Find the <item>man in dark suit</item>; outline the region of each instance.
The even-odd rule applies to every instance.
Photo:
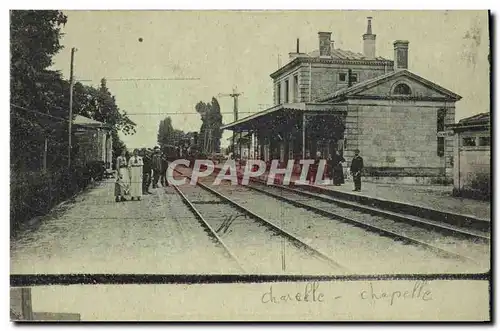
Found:
[[[168,160],[168,156],[166,152],[166,151],[162,153],[161,160],[162,163],[161,168],[160,177],[160,181],[163,187],[169,186],[168,185],[167,174],[168,164],[169,166]]]
[[[162,166],[162,158],[161,154],[160,149],[157,145],[154,149],[154,153],[152,157],[153,180],[152,185],[153,183],[153,188],[158,188],[158,182],[160,178]]]
[[[150,154],[145,148],[142,150],[143,164],[144,162],[143,169],[143,193],[144,195],[148,194],[152,194],[153,193],[149,192],[149,187],[151,183],[151,173],[152,169],[151,158]]]
[[[363,158],[358,154],[360,153],[359,149],[355,149],[355,155],[351,163],[350,171],[353,177],[354,185],[355,187],[353,191],[360,191],[361,189],[361,172],[363,168]]]

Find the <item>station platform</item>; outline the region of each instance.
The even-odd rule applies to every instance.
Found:
[[[341,186],[326,186],[325,189],[355,196],[389,200],[403,204],[409,204],[424,208],[430,208],[450,213],[455,213],[482,219],[490,220],[490,202],[467,199],[452,196],[452,191],[453,187],[436,185],[414,185],[392,184],[383,184],[366,182],[362,183],[362,190],[359,192],[353,192],[353,183],[349,181]]]
[[[482,201],[457,197],[452,195],[453,186],[435,185],[384,184],[380,183],[363,182],[361,192],[353,191],[354,187],[353,181],[347,178],[342,186],[326,185],[319,185],[309,184],[300,186],[310,191],[341,199],[348,200],[393,211],[429,218],[438,221],[444,221],[448,223],[464,225],[471,223],[479,223],[479,228],[488,228],[491,220],[491,203],[487,201]],[[268,172],[255,179],[262,182],[268,182]],[[293,174],[291,180],[291,187],[299,179],[299,175]],[[274,184],[280,184],[280,180],[276,179]]]

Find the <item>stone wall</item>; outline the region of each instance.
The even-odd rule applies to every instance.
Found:
[[[349,163],[354,155],[354,150],[359,149],[365,161],[366,175],[376,177],[444,177],[446,167],[450,176],[452,170],[451,164],[453,149],[453,137],[445,138],[445,155],[441,157],[437,152],[437,112],[443,105],[428,102],[410,101],[395,101],[373,100],[369,101],[351,100],[348,109],[346,121],[345,144],[345,156]],[[445,123],[454,121],[454,107],[448,109],[445,119]]]
[[[344,73],[347,75],[349,69],[351,69],[353,74],[357,74],[358,78],[358,82],[360,82],[374,78],[392,70],[392,68],[380,66],[357,65],[325,64],[318,63],[312,65],[311,84],[311,99],[314,100],[320,99],[325,97],[340,89],[348,87],[348,81],[343,82],[339,80],[339,74]]]
[[[359,93],[359,95],[382,96],[390,94],[394,87],[399,84],[404,83],[408,85],[411,89],[412,96],[423,97],[443,97],[443,95],[437,91],[429,88],[416,81],[403,77],[401,78],[396,80],[391,80],[380,84],[369,89]]]
[[[348,69],[351,69],[353,73],[357,74],[359,82],[376,77],[388,72],[393,71],[392,67],[361,65],[333,64],[311,63],[313,64],[302,63],[294,69],[274,79],[274,91],[273,96],[275,105],[278,101],[277,94],[279,84],[281,84],[281,92],[280,97],[281,103],[284,103],[285,91],[285,81],[289,79],[289,93],[290,99],[289,103],[298,102],[307,102],[316,100],[320,98],[325,97],[340,89],[348,86],[347,81],[343,82],[339,81],[339,73],[348,73]],[[294,96],[294,75],[298,75],[298,95]],[[311,90],[310,96],[309,89]]]

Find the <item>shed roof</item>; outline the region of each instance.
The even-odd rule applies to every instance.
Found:
[[[488,112],[486,113],[481,113],[465,118],[461,120],[457,123],[449,126],[449,128],[456,132],[468,131],[469,130],[481,131],[485,131],[489,130],[490,122],[490,113]]]
[[[76,115],[73,122],[74,125],[86,126],[90,126],[99,127],[105,126],[105,124],[99,121],[80,115]]]
[[[484,124],[489,123],[490,119],[490,113],[488,112],[484,112],[486,113],[481,113],[462,119],[457,123],[460,124],[465,124],[463,125],[472,124]]]

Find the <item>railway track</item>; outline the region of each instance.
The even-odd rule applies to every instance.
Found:
[[[278,188],[283,190],[301,195],[304,197],[311,198],[338,205],[346,208],[392,219],[397,221],[440,232],[444,234],[451,235],[461,238],[467,238],[472,240],[486,243],[490,241],[490,236],[488,232],[484,231],[451,225],[446,223],[442,223],[410,215],[403,214],[377,208],[354,202],[347,201],[322,194],[308,192],[298,186],[297,188],[293,188],[282,185],[271,184],[266,186]],[[258,184],[263,184],[261,181],[252,181]]]
[[[311,246],[295,235],[287,231],[274,222],[258,215],[226,196],[198,181],[197,185],[183,185],[174,187],[185,203],[197,217],[210,235],[226,251],[226,255],[241,266],[247,273],[328,274],[346,273],[348,269],[341,265],[328,255]],[[176,170],[177,175],[190,178],[189,174]]]
[[[381,273],[386,268],[388,273],[395,272],[427,273],[432,272],[444,273],[469,272],[487,272],[490,267],[489,233],[460,228],[415,217],[387,211],[364,205],[358,207],[355,202],[339,201],[330,197],[281,186],[252,181],[250,186],[217,186],[217,191],[222,192],[238,203],[266,218],[275,219],[285,219],[283,226],[289,232],[298,234],[309,244],[332,256],[343,265],[347,265],[351,271],[365,273]],[[198,179],[203,182],[213,182],[214,176]],[[285,215],[279,215],[271,211],[278,209],[285,210]],[[371,263],[385,264],[387,266],[374,268]],[[352,265],[353,254],[357,261]],[[369,261],[370,255],[375,261]]]
[[[337,199],[280,185],[269,185],[254,180],[248,187],[253,190],[299,207],[304,208],[318,214],[349,223],[367,230],[381,234],[388,237],[424,247],[444,256],[476,263],[477,259],[467,254],[464,249],[460,252],[456,252],[456,246],[470,247],[476,243],[484,244],[489,242],[490,238],[486,233],[482,233],[422,219],[408,215],[404,215]],[[431,240],[421,239],[425,237],[429,237],[429,233],[423,233],[423,231],[430,231],[441,234],[450,234],[456,239],[452,240],[438,240],[435,236]],[[463,245],[457,245],[458,240]]]
[[[194,215],[199,221],[202,226],[205,230],[205,231],[216,245],[220,247],[223,251],[225,256],[228,260],[236,265],[238,270],[242,272],[246,273],[246,271],[238,260],[224,243],[217,233],[205,219],[193,204],[182,191],[177,186],[173,186],[175,190],[179,195],[186,206],[191,210]]]

